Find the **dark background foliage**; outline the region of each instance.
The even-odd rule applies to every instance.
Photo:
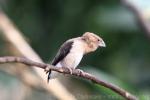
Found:
[[[0,5],[1,9],[5,11],[5,12],[18,28],[18,29],[22,31],[27,40],[41,57],[44,61],[50,63],[57,51],[60,45],[66,40],[74,37],[81,36],[84,32],[88,31],[93,32],[99,35],[103,38],[106,43],[107,47],[98,49],[95,53],[93,53],[86,55],[80,64],[79,68],[80,68],[94,74],[103,79],[111,82],[118,85],[144,99],[143,95],[146,96],[150,93],[150,61],[149,63],[150,57],[150,41],[141,28],[137,23],[134,15],[124,6],[123,6],[119,0],[1,0]],[[107,89],[98,86],[81,79],[71,78],[71,83],[74,84],[67,88],[74,91],[73,87],[79,87],[72,93],[76,93],[79,91],[80,87],[84,86],[86,93],[90,93],[93,95],[100,94],[109,96],[110,95],[117,95]],[[4,76],[0,75],[1,82]],[[34,94],[33,96],[34,98],[39,99]],[[111,100],[113,98],[106,98]]]

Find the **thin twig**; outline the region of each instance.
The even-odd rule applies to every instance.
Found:
[[[0,57],[0,64],[7,63],[11,63],[15,62],[24,64],[29,66],[33,66],[41,68],[47,70],[47,71],[52,70],[60,73],[69,74],[71,75],[69,70],[64,69],[66,68],[61,68],[55,67],[49,64],[35,62],[26,58],[20,57],[16,57],[9,56],[5,57]],[[117,93],[123,97],[128,100],[137,100],[137,98],[136,97],[132,95],[128,92],[119,87],[105,81],[97,79],[97,78],[90,74],[85,72],[81,73],[77,70],[73,70],[72,75],[81,77],[92,81],[93,82],[103,86],[112,90]]]

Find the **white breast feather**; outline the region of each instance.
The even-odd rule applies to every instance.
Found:
[[[79,41],[75,41],[72,47],[72,48],[69,53],[60,63],[62,66],[72,68],[76,68],[80,62],[83,56],[84,51],[82,50],[84,50],[82,44],[81,46],[81,42]]]

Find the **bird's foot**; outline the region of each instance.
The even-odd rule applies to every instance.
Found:
[[[84,74],[84,71],[80,69],[76,69],[78,72],[78,76],[81,76],[79,75]]]
[[[73,68],[65,67],[62,68],[69,70],[69,71],[72,76],[73,70]]]

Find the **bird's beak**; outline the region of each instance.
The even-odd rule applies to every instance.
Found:
[[[99,47],[106,47],[106,45],[104,41],[102,41],[99,43]]]

